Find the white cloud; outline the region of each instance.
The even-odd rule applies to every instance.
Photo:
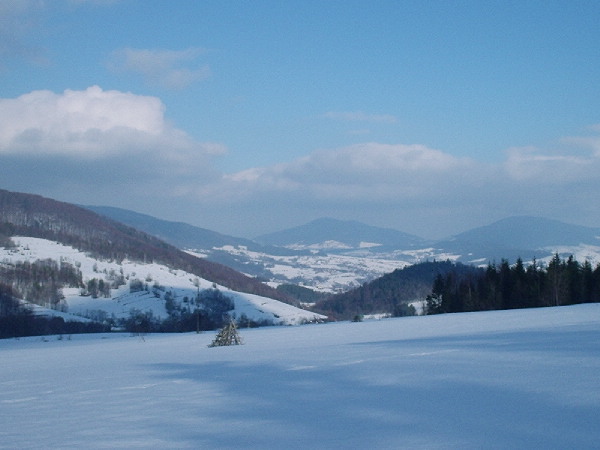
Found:
[[[105,158],[132,154],[157,157],[181,165],[182,169],[192,165],[193,159],[221,153],[225,150],[220,144],[196,142],[184,132],[169,125],[164,117],[165,107],[159,98],[111,90],[104,91],[96,85],[81,91],[67,90],[60,94],[49,91],[34,91],[14,99],[0,99],[0,154],[55,155],[91,159]]]
[[[529,182],[534,181],[539,184],[573,182],[597,177],[600,161],[598,151],[594,154],[570,151],[561,153],[546,151],[533,147],[508,148],[504,169],[510,178],[522,182]],[[571,143],[582,145],[590,138],[580,138],[578,139],[571,139]]]
[[[388,124],[395,123],[399,120],[395,116],[386,114],[370,114],[360,111],[328,111],[322,116],[329,119],[345,121],[360,122],[369,122],[390,123]]]
[[[457,158],[442,152],[419,145],[394,145],[374,143],[366,143],[348,147],[330,150],[321,150],[291,162],[262,168],[253,168],[224,176],[222,182],[209,196],[225,200],[229,196],[238,200],[247,199],[260,195],[276,196],[278,195],[311,198],[313,202],[358,200],[375,202],[386,201],[402,196],[414,198],[419,196],[430,197],[435,189],[459,176],[461,171],[471,171],[477,174],[476,179],[480,177],[482,170],[475,170],[475,161]],[[203,188],[203,195],[210,194]]]
[[[244,223],[259,227],[268,224],[274,232],[278,223],[285,221],[280,227],[296,225],[318,217],[333,216],[358,220],[368,223],[392,227],[420,235],[440,237],[512,215],[527,214],[587,224],[600,219],[596,198],[600,185],[600,159],[589,152],[582,153],[572,149],[551,152],[538,149],[512,149],[507,152],[507,159],[498,163],[485,163],[467,158],[458,158],[445,152],[420,145],[395,145],[375,143],[367,143],[342,148],[316,151],[296,160],[267,167],[258,167],[223,176],[220,180],[187,193],[208,207],[229,205],[219,210],[225,215],[227,210],[235,211],[230,220],[235,221],[235,214],[244,217]]]
[[[122,48],[113,52],[108,63],[109,68],[115,71],[121,71],[132,72],[143,76],[146,81],[170,89],[183,89],[194,83],[210,77],[210,69],[208,65],[198,65],[195,60],[206,51],[199,48],[191,48],[183,50],[145,49]]]

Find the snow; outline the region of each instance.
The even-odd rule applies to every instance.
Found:
[[[544,248],[545,250],[553,254],[558,253],[562,258],[566,259],[571,256],[582,264],[587,260],[593,267],[597,264],[600,264],[600,246],[589,245],[585,244],[581,244],[576,246],[557,246]],[[554,256],[550,256],[541,259],[537,262],[542,262],[548,264],[553,257]]]
[[[282,247],[294,250],[307,250],[344,249],[350,249],[353,247],[348,244],[334,240],[327,240],[321,243],[305,244],[299,243],[286,245]]]
[[[0,448],[274,448],[395,448],[448,449],[515,448],[574,449],[597,448],[600,437],[600,303],[564,307],[400,318],[383,320],[241,330],[244,346],[207,348],[215,333],[135,336],[115,334],[0,340]]]
[[[320,292],[331,293],[343,292],[408,265],[429,260],[457,260],[461,255],[445,252],[431,247],[414,250],[400,250],[388,252],[376,252],[372,250],[382,245],[375,243],[361,242],[358,248],[348,247],[342,250],[342,244],[332,244],[333,240],[310,247],[311,254],[276,255],[250,250],[244,246],[233,246],[229,245],[212,249],[229,253],[236,259],[257,267],[261,267],[261,277],[270,276],[269,285],[274,286],[291,283],[307,287]],[[310,248],[299,244],[293,247],[296,250],[306,250]],[[187,252],[204,258],[207,253]]]
[[[163,319],[169,317],[165,308],[164,294],[168,291],[172,292],[177,302],[181,303],[185,297],[194,298],[199,289],[213,288],[213,283],[181,270],[173,270],[163,265],[151,263],[145,264],[129,261],[118,262],[96,259],[72,247],[48,240],[29,237],[14,237],[15,248],[0,248],[0,264],[5,264],[42,259],[51,259],[67,262],[78,267],[81,271],[85,282],[93,278],[104,279],[111,273],[122,274],[129,281],[136,278],[148,285],[148,290],[130,293],[129,282],[111,291],[111,298],[93,298],[88,295],[82,295],[79,288],[64,288],[63,293],[69,314],[62,314],[45,308],[42,313],[59,315],[67,320],[79,320],[79,317],[98,317],[99,311],[116,318],[127,318],[132,310],[151,311],[155,317]],[[307,321],[322,320],[325,316],[300,309],[272,299],[233,291],[225,287],[216,285],[222,292],[234,300],[235,310],[231,313],[238,317],[245,314],[248,319],[259,322],[266,320],[278,325],[296,325]]]
[[[364,242],[362,240],[359,244],[359,248],[369,248],[378,247],[382,245],[383,244],[368,242]]]
[[[389,255],[379,256],[368,253],[368,256],[330,253],[321,253],[309,255],[303,255],[281,256],[252,251],[244,247],[236,247],[227,246],[218,248],[235,256],[242,256],[257,265],[263,265],[272,277],[270,285],[275,286],[285,283],[299,284],[317,291],[330,293],[344,291],[396,269],[404,267],[410,263]]]

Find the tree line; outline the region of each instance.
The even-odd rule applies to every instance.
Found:
[[[426,297],[425,313],[430,314],[554,306],[593,302],[600,302],[600,263],[594,268],[588,260],[581,264],[572,256],[562,260],[557,253],[546,266],[540,266],[535,260],[527,267],[520,258],[512,265],[506,260],[502,260],[500,264],[490,263],[487,268],[465,273],[451,271],[444,275],[438,274],[433,283],[431,294]]]
[[[263,320],[257,321],[250,319],[244,314],[237,318],[231,314],[235,307],[235,303],[233,299],[214,287],[213,288],[200,290],[196,296],[191,298],[186,296],[181,301],[177,300],[171,290],[164,293],[165,307],[168,316],[165,320],[157,317],[150,311],[131,310],[128,318],[114,321],[114,326],[135,334],[141,334],[157,332],[182,332],[215,330],[234,320],[239,327],[253,327],[273,325],[272,321]]]
[[[76,322],[66,321],[60,317],[53,317],[37,316],[33,314],[31,310],[17,299],[13,291],[11,286],[0,283],[0,338],[4,338],[45,335],[55,335],[104,332],[110,331],[109,327],[100,323],[90,322]]]
[[[327,315],[330,319],[341,320],[348,320],[368,314],[387,314],[397,317],[402,316],[413,315],[417,312],[408,304],[417,300],[424,299],[431,291],[432,284],[438,275],[444,276],[451,271],[462,277],[477,271],[475,267],[449,261],[427,261],[397,269],[392,272],[344,293],[332,295],[325,299],[317,301],[312,310]]]
[[[10,287],[14,296],[48,308],[63,310],[61,303],[64,298],[62,291],[62,287],[69,287],[84,288],[81,270],[68,262],[49,259],[32,261],[25,261],[10,263],[0,263],[0,282]]]

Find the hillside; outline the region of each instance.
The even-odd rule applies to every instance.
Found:
[[[447,261],[442,262],[429,262],[419,263],[397,270],[343,293],[337,294],[317,302],[312,309],[337,319],[349,319],[367,314],[380,314],[398,316],[411,315],[416,312],[409,309],[408,303],[422,301],[431,293],[434,280],[438,275],[444,276],[450,272],[462,274],[481,271],[481,269]]]
[[[85,206],[85,208],[104,216],[154,236],[181,249],[201,250],[227,246],[245,246],[256,251],[260,246],[251,240],[224,235],[220,233],[180,222],[167,221],[129,210],[106,206]]]
[[[224,314],[231,316],[244,326],[267,325],[291,325],[323,320],[324,317],[269,298],[235,291],[182,270],[155,263],[98,259],[75,248],[44,239],[28,237],[13,237],[13,246],[0,249],[0,287],[9,285],[18,297],[35,306],[34,315],[53,317],[49,324],[28,323],[27,330],[14,329],[11,334],[5,329],[0,329],[0,338],[15,335],[46,334],[52,331],[63,333],[75,327],[65,326],[62,322],[80,322],[89,319],[112,328],[122,328],[135,332],[207,330],[221,326]],[[19,316],[9,320],[12,313],[2,310],[8,299],[2,298],[0,302],[0,323],[8,315],[8,325],[17,320],[24,320]]]
[[[101,258],[118,261],[126,260],[159,263],[170,267],[186,271],[195,275],[235,290],[277,299],[283,301],[294,302],[290,298],[251,277],[242,274],[226,266],[195,257],[157,238],[128,226],[101,216],[87,209],[35,195],[18,193],[0,190],[0,235],[9,236],[19,235],[41,238],[63,243]]]
[[[593,262],[600,262],[600,228],[585,227],[539,217],[517,216],[507,218],[488,225],[469,230],[445,240],[436,243],[436,246],[461,255],[460,261],[483,259],[487,261],[506,259],[514,261],[519,257],[526,261],[533,259],[549,259],[556,251],[565,256],[572,253],[582,260],[589,259]]]

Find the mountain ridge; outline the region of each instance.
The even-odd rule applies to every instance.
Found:
[[[535,259],[541,263],[550,259],[556,251],[566,258],[571,252],[581,261],[600,262],[600,229],[569,224],[555,220],[529,216],[512,216],[481,227],[477,227],[443,240],[429,241],[391,229],[392,243],[398,236],[412,238],[404,248],[383,244],[391,242],[373,235],[372,231],[383,230],[387,233],[391,230],[374,227],[358,222],[323,218],[275,233],[276,242],[286,246],[266,246],[259,243],[252,245],[247,240],[231,237],[210,242],[202,249],[197,249],[207,259],[268,282],[274,286],[281,284],[295,284],[325,292],[338,292],[350,289],[405,266],[425,261],[448,259],[466,264],[482,265],[503,259],[514,261],[520,257],[526,262]],[[192,240],[188,243],[181,241],[183,248],[193,248],[199,240]],[[310,228],[318,228],[320,243]],[[166,236],[171,244],[177,243],[173,236]],[[348,226],[344,232],[336,234],[343,226]],[[369,234],[361,234],[361,230],[368,230]],[[308,229],[309,233],[302,235],[302,231]],[[199,229],[201,235],[207,230]],[[164,227],[174,227],[168,223]]]

